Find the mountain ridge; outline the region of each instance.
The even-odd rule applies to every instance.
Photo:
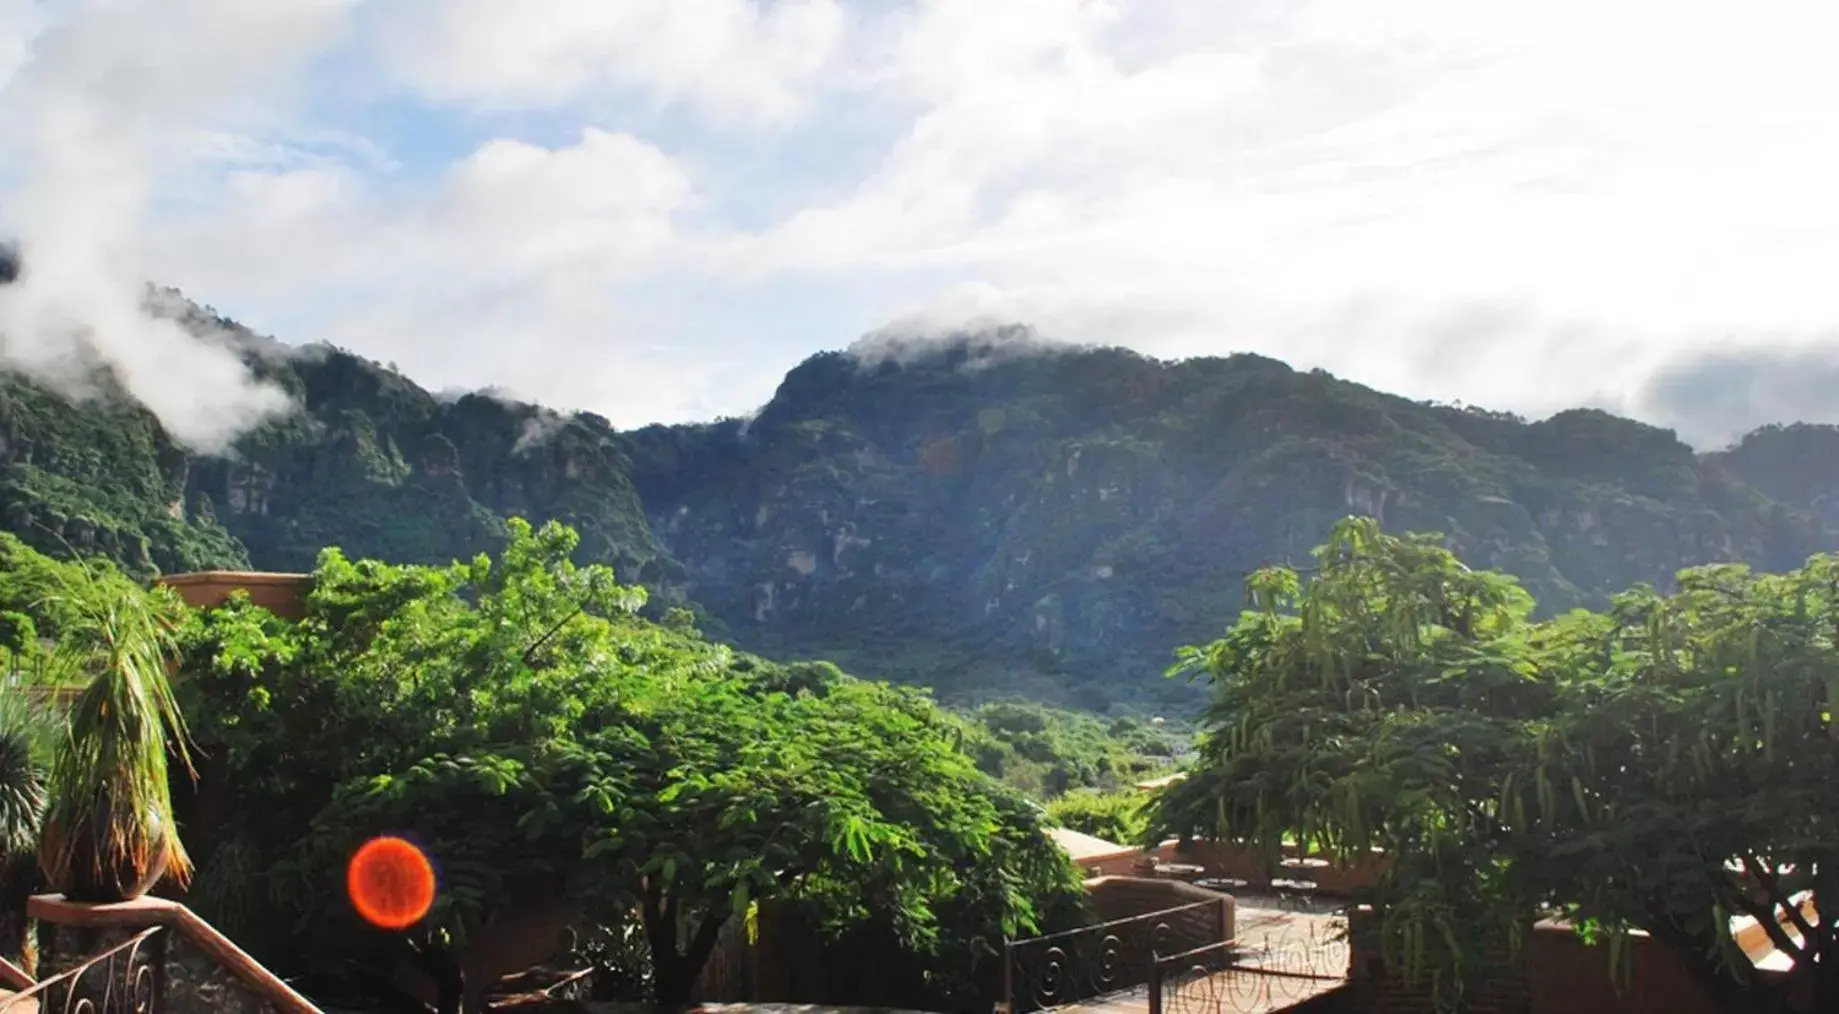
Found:
[[[1839,427],[1764,427],[1723,451],[1698,454],[1670,431],[1585,408],[1530,422],[1510,414],[1416,402],[1251,353],[1163,362],[1124,349],[1052,345],[1023,327],[817,353],[787,373],[770,401],[751,417],[618,431],[590,412],[566,415],[482,392],[444,399],[391,369],[328,346],[284,347],[195,306],[191,326],[225,330],[258,375],[286,389],[300,410],[243,434],[226,456],[195,456],[174,443],[147,412],[117,395],[83,411],[19,373],[0,376],[0,524],[42,549],[102,551],[140,573],[216,565],[305,570],[323,546],[408,562],[464,558],[494,546],[507,516],[565,520],[583,531],[582,552],[655,589],[658,610],[688,604],[709,633],[771,656],[826,656],[858,671],[931,684],[950,697],[1016,693],[1080,707],[1181,707],[1192,691],[1157,678],[1175,646],[1209,637],[1236,612],[1243,575],[1266,563],[1300,560],[1339,516],[1370,513],[1389,528],[1443,531],[1468,562],[1516,573],[1549,610],[1593,604],[1636,581],[1665,583],[1680,566],[1730,559],[1778,570],[1839,542]]]

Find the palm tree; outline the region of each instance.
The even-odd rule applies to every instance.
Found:
[[[174,751],[191,772],[185,727],[169,682],[169,663],[175,657],[174,627],[182,608],[168,589],[143,590],[101,562],[86,561],[68,571],[50,595],[69,613],[52,656],[51,671],[73,682],[88,680],[69,712],[67,733],[58,739],[48,781],[49,799],[39,851],[40,864],[53,887],[72,900],[102,902],[135,898],[165,874],[183,885],[192,867],[176,832],[168,783],[168,750]]]

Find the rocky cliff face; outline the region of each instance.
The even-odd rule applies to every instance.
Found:
[[[1775,503],[1724,459],[1701,459],[1670,433],[1594,411],[1569,412],[1533,425],[1509,416],[1422,405],[1253,355],[1163,363],[1117,349],[1001,356],[974,342],[897,363],[823,354],[795,369],[756,420],[687,429],[654,428],[634,434],[635,477],[656,536],[690,571],[689,594],[728,622],[735,638],[771,650],[827,653],[963,691],[1023,682],[1089,706],[1154,691],[1172,646],[1213,636],[1237,609],[1244,575],[1266,562],[1302,562],[1337,518],[1369,513],[1391,528],[1441,531],[1470,563],[1517,573],[1549,611],[1596,602],[1638,581],[1666,584],[1682,565],[1730,559],[1779,567],[1835,540],[1803,500]]]
[[[253,563],[269,569],[309,569],[322,546],[337,545],[350,555],[425,562],[465,558],[497,544],[506,516],[564,520],[581,531],[584,555],[613,563],[630,576],[661,580],[675,574],[651,539],[616,436],[603,420],[585,415],[570,417],[480,394],[442,401],[392,371],[336,350],[316,349],[295,357],[279,377],[304,410],[240,439],[233,455],[197,462],[189,486],[194,499],[211,506],[221,523],[247,546]]]
[[[101,377],[96,395],[79,406],[14,374],[0,373],[0,524],[39,550],[53,554],[102,553],[138,572],[191,570],[206,566],[247,566],[245,547],[209,515],[190,511],[187,495],[193,461],[170,440],[147,413],[122,401]]]
[[[694,600],[710,633],[771,654],[831,657],[861,672],[926,682],[949,694],[1016,691],[1063,704],[1180,703],[1188,691],[1157,678],[1175,646],[1214,636],[1237,608],[1244,575],[1266,562],[1301,562],[1339,516],[1370,513],[1392,529],[1441,530],[1470,563],[1517,573],[1549,610],[1596,602],[1637,581],[1665,584],[1681,566],[1728,559],[1784,568],[1839,540],[1839,430],[1811,426],[1761,431],[1726,453],[1698,457],[1669,432],[1588,410],[1529,424],[1512,416],[1418,404],[1254,355],[1163,363],[1118,349],[1046,349],[1013,330],[887,355],[819,354],[793,370],[755,419],[617,433],[593,415],[566,416],[481,395],[443,401],[382,366],[325,347],[282,352],[244,333],[252,362],[295,395],[303,410],[244,437],[230,456],[194,460],[175,448],[146,414],[118,402],[78,409],[14,376],[0,388],[0,488],[5,525],[42,548],[97,548],[141,571],[223,565],[305,570],[323,545],[396,560],[448,561],[492,546],[507,515],[563,519],[583,531],[583,556],[608,561],[662,593],[659,602]]]

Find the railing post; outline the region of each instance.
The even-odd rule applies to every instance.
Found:
[[[169,983],[170,939],[172,932],[169,928],[156,934],[151,941],[151,961],[153,994],[151,1010],[156,1011],[163,1011],[167,1009],[167,995]]]
[[[1003,973],[1002,1014],[1016,1014],[1013,977],[1014,959],[1014,942],[1005,935],[1003,951]]]
[[[1162,994],[1162,978],[1161,961],[1153,960],[1151,966],[1148,984],[1148,1014],[1162,1014],[1163,999]]]

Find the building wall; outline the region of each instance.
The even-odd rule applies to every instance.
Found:
[[[212,571],[164,576],[154,579],[155,584],[172,588],[190,607],[203,609],[220,605],[239,589],[246,591],[253,603],[287,619],[298,620],[304,616],[305,598],[312,586],[312,575],[258,572]]]
[[[1106,922],[1173,909],[1202,902],[1217,902],[1221,909],[1219,925],[1223,927],[1226,939],[1234,935],[1236,904],[1232,896],[1175,880],[1119,876],[1104,876],[1086,881],[1085,885],[1093,913],[1099,921]]]
[[[1718,1014],[1718,1007],[1702,993],[1686,969],[1668,949],[1645,935],[1629,939],[1631,969],[1628,980],[1619,991],[1613,978],[1606,946],[1586,946],[1569,927],[1545,921],[1531,928],[1519,953],[1512,952],[1502,934],[1495,934],[1489,953],[1497,968],[1490,976],[1467,984],[1461,1009],[1466,1014]],[[1365,1014],[1434,1014],[1431,990],[1426,983],[1407,984],[1400,975],[1384,966],[1368,916],[1355,916],[1353,942],[1358,997],[1352,1009]]]
[[[1440,1014],[1430,982],[1424,981],[1408,982],[1399,970],[1386,966],[1377,935],[1378,929],[1375,917],[1363,907],[1350,914],[1349,923],[1351,978],[1353,982],[1351,1006],[1362,1014]],[[1536,976],[1527,965],[1529,950],[1514,951],[1505,932],[1496,931],[1486,935],[1485,955],[1494,968],[1491,973],[1464,984],[1460,1014],[1532,1014],[1532,981]],[[1578,1010],[1566,1014],[1593,1014]]]
[[[1631,939],[1631,972],[1624,991],[1618,994],[1611,976],[1607,948],[1585,946],[1572,931],[1564,927],[1541,924],[1530,937],[1528,965],[1532,971],[1532,1014],[1719,1014],[1716,1006],[1701,993],[1687,970],[1671,951],[1646,936]]]

